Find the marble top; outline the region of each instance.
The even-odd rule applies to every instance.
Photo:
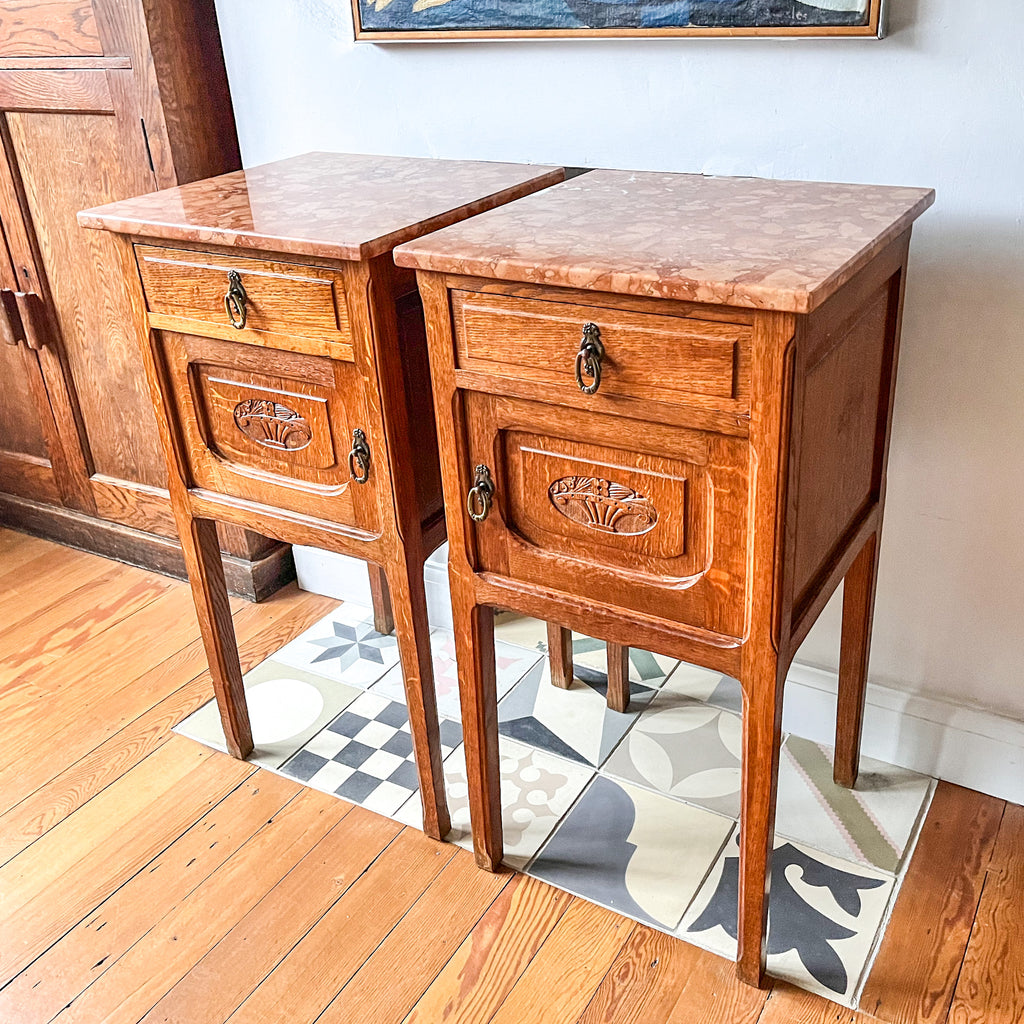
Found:
[[[382,254],[400,243],[564,179],[563,168],[507,163],[343,154],[319,152],[279,161],[84,211],[77,216],[82,226],[165,239],[265,249],[293,254],[359,260]]]
[[[816,308],[935,201],[930,189],[612,170],[596,170],[404,245],[394,253],[398,265],[488,278],[794,312],[808,312]]]

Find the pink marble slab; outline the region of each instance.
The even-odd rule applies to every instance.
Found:
[[[275,162],[80,212],[80,225],[134,235],[152,235],[165,239],[264,249],[303,255],[359,260],[376,256],[405,241],[563,180],[563,168],[505,163],[327,153],[319,152]]]
[[[597,170],[406,244],[394,252],[398,265],[487,278],[804,313],[816,308],[934,202],[934,191],[925,189],[612,170]]]

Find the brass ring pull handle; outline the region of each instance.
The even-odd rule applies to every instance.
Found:
[[[575,360],[575,375],[577,384],[582,392],[589,395],[597,392],[601,382],[601,365],[604,354],[604,348],[600,340],[600,330],[596,324],[590,322],[583,324],[583,332],[579,350]],[[584,378],[589,378],[590,382],[586,383]]]
[[[348,458],[351,479],[359,484],[365,484],[369,477],[371,452],[364,431],[357,427],[353,432],[353,443]]]
[[[245,327],[247,318],[247,295],[238,272],[231,269],[228,273],[228,290],[224,297],[224,304],[229,321],[233,327],[240,330]]]
[[[489,468],[484,464],[476,466],[475,472],[474,485],[470,490],[467,497],[467,510],[471,519],[479,523],[486,519],[490,511],[495,490]]]

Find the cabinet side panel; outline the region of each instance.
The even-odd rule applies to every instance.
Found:
[[[76,222],[76,211],[151,189],[153,179],[119,160],[118,129],[115,117],[91,114],[25,113],[8,115],[16,156],[86,428],[96,472],[110,477],[162,487],[166,485],[165,471],[128,300],[112,238],[103,232],[83,230]]]
[[[891,288],[887,282],[871,293],[833,336],[825,352],[818,351],[815,363],[805,370],[801,419],[796,505],[797,513],[793,570],[795,605],[801,607],[822,570],[836,556],[846,534],[876,503],[880,493],[884,434],[889,393],[888,380],[894,339]]]

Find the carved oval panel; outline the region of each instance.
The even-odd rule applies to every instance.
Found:
[[[569,519],[600,532],[628,535],[638,535],[650,531],[658,522],[658,511],[647,497],[624,485],[601,478],[569,476],[554,480],[549,487],[549,497],[556,510]]]
[[[307,447],[312,441],[312,430],[307,420],[294,410],[278,402],[259,399],[247,399],[237,404],[233,411],[234,424],[246,436],[262,446],[275,450],[298,451]]]

